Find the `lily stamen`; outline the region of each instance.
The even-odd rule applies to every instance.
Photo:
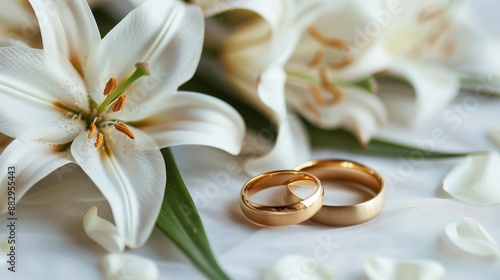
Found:
[[[132,84],[137,80],[143,76],[150,76],[150,71],[149,67],[147,63],[138,63],[135,65],[136,69],[135,72],[111,93],[107,95],[106,99],[103,101],[97,109],[97,113],[98,115],[104,112],[109,106],[111,104]]]
[[[125,124],[121,123],[115,123],[114,125],[115,129],[129,137],[131,139],[135,139],[135,135],[134,134]]]
[[[116,90],[117,86],[117,79],[115,77],[111,77],[109,81],[108,81],[104,90],[103,95],[107,96],[108,95],[111,93]]]
[[[323,35],[319,30],[312,26],[307,29],[307,33],[316,41],[322,46],[318,50],[314,55],[312,59],[308,64],[310,67],[314,67],[318,65],[321,61],[325,55],[323,50],[328,47],[340,50],[344,53],[343,57],[340,61],[336,62],[330,62],[329,66],[335,69],[339,69],[347,66],[351,63],[353,59],[350,53],[349,54],[350,49],[349,44],[345,41],[341,39],[335,38],[329,38]]]
[[[323,86],[332,96],[332,98],[324,102],[327,104],[334,104],[342,100],[343,96],[343,92],[334,84],[329,80],[327,69],[323,68],[321,69],[320,70],[320,78]]]
[[[97,135],[97,138],[95,144],[94,143],[95,148],[97,148],[101,147],[104,141],[104,137],[102,133],[99,132]]]
[[[126,95],[121,95],[118,99],[114,104],[112,111],[115,112],[121,111],[124,107],[127,99]]]
[[[89,127],[89,130],[88,139],[91,139],[95,134],[97,130],[96,125],[93,123],[91,123]]]

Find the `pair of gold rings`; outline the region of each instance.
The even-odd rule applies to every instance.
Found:
[[[309,220],[319,223],[332,226],[350,226],[371,220],[381,212],[384,205],[386,196],[383,179],[377,172],[361,164],[355,162],[344,160],[331,159],[327,160],[310,161],[299,166],[294,170],[273,171],[261,174],[249,180],[243,187],[241,193],[240,206],[244,215],[253,222],[263,225],[272,226],[280,226],[296,224]],[[372,190],[374,195],[370,200],[352,205],[323,205],[324,189],[320,180],[334,180],[358,183]],[[265,189],[283,185],[287,188],[286,204],[278,206],[272,206],[259,204],[250,200],[251,196]],[[298,196],[293,189],[294,185],[314,188],[314,193],[305,199]]]

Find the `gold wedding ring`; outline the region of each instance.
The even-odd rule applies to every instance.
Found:
[[[371,220],[381,212],[385,203],[386,196],[383,179],[377,172],[361,164],[345,160],[331,160],[320,160],[307,162],[297,167],[296,170],[312,174],[322,180],[341,180],[358,183],[371,189],[374,193],[374,197],[367,201],[358,204],[333,206],[329,205],[324,205],[310,220],[322,224],[334,226],[349,226],[365,222]],[[288,185],[291,202],[299,201],[303,199],[298,197]]]
[[[307,220],[317,213],[322,206],[324,191],[322,184],[315,176],[304,172],[292,170],[283,170],[264,173],[249,180],[242,189],[241,193],[240,206],[243,213],[247,218],[256,223],[269,226],[280,226],[297,224]],[[288,187],[291,185],[298,185],[306,187],[312,187],[315,189],[313,194],[304,199],[297,197],[293,203],[276,206],[263,205],[251,201],[250,197],[258,192],[271,187],[284,186]]]

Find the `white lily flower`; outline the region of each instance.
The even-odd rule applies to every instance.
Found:
[[[381,257],[374,257],[365,262],[365,272],[370,280],[440,280],[445,278],[445,268],[438,262],[427,260],[397,260]]]
[[[496,257],[500,255],[500,246],[496,240],[489,234],[479,222],[469,217],[464,217],[461,223],[452,223],[448,224],[445,231],[448,238],[453,244],[462,250],[471,254],[488,257]]]
[[[372,81],[364,73],[357,73],[350,76],[346,75],[342,77],[334,75],[335,71],[348,65],[348,61],[342,58],[347,46],[344,41],[331,38],[321,29],[323,16],[335,13],[351,5],[351,1],[275,1],[281,3],[281,7],[254,9],[264,18],[253,22],[231,34],[223,54],[228,76],[249,100],[260,99],[262,103],[278,112],[285,112],[283,99],[296,111],[316,125],[325,128],[344,127],[354,132],[362,143],[366,143],[370,137],[386,121],[386,114],[383,103],[371,92],[374,88]],[[345,17],[340,13],[344,26],[349,27],[349,23],[356,19]],[[336,26],[334,22],[327,26]]]
[[[362,142],[367,142],[370,137],[386,120],[385,106],[377,96],[369,93],[370,76],[375,74],[407,81],[410,86],[386,86],[391,81],[384,78],[381,92],[386,108],[404,122],[412,124],[422,123],[448,105],[459,92],[461,73],[476,73],[464,67],[468,65],[477,69],[485,68],[484,63],[494,64],[499,59],[490,59],[479,50],[487,48],[489,54],[493,44],[489,44],[483,35],[476,33],[466,5],[449,0],[431,1],[400,1],[384,0],[367,2],[362,0],[329,2],[319,1],[281,0],[282,8],[269,9],[264,6],[254,8],[266,21],[255,21],[231,35],[225,57],[229,77],[241,88],[249,90],[256,82],[280,84],[277,73],[273,80],[265,78],[271,66],[284,68],[286,76],[286,97],[289,104],[310,121],[320,127],[329,128],[343,126],[354,132]],[[476,37],[465,43],[464,34]]]
[[[177,88],[193,75],[201,53],[203,34],[203,16],[200,8],[186,5],[180,1],[149,0],[130,13],[102,40],[88,5],[84,0],[78,0],[61,3],[57,0],[31,0],[33,7],[38,17],[46,20],[41,27],[44,50],[25,48],[0,48],[0,58],[3,62],[0,66],[0,132],[15,139],[0,156],[0,167],[6,170],[7,166],[15,164],[17,172],[17,199],[21,198],[35,183],[59,167],[75,161],[96,185],[110,204],[117,229],[131,248],[144,244],[153,228],[161,206],[166,180],[165,164],[159,149],[168,146],[191,144],[212,146],[234,154],[239,153],[244,132],[244,121],[233,108],[218,99],[192,92],[177,92]],[[4,197],[7,191],[6,174],[0,176],[0,192]],[[6,213],[7,205],[5,199],[0,204],[1,213]],[[150,77],[142,77],[150,73]]]
[[[269,154],[249,163],[247,169],[255,170],[254,166],[262,166],[261,171],[270,166],[277,168],[290,168],[310,158],[305,148],[309,143],[297,140],[308,138],[302,135],[304,128],[292,129],[298,125],[288,123],[288,112],[287,105],[316,125],[326,128],[345,127],[355,132],[361,142],[366,143],[373,132],[385,122],[386,116],[383,103],[367,91],[373,84],[364,77],[354,76],[351,80],[343,79],[342,84],[336,82],[328,63],[337,61],[335,57],[331,57],[330,50],[334,55],[338,51],[337,46],[330,46],[330,41],[317,32],[315,25],[319,15],[332,13],[347,1],[273,1],[273,5],[249,5],[250,1],[233,1],[233,3],[246,2],[241,7],[257,12],[263,18],[253,22],[230,35],[223,51],[223,59],[228,77],[240,91],[245,99],[275,121],[278,128],[278,138],[274,147]],[[303,37],[308,30],[315,34],[310,38]],[[315,57],[304,58],[309,54],[316,53]]]
[[[500,204],[500,176],[498,172],[500,169],[500,154],[493,152],[482,155],[473,155],[469,156],[452,169],[446,176],[443,181],[443,189],[454,198],[461,201],[477,205],[489,205]]]

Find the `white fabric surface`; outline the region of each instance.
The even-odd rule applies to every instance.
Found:
[[[375,255],[399,259],[423,258],[437,261],[444,265],[447,271],[446,279],[500,279],[500,260],[469,256],[452,247],[443,236],[447,224],[461,221],[464,216],[472,217],[481,223],[496,240],[500,242],[500,206],[479,207],[454,200],[442,190],[442,179],[460,159],[437,160],[409,163],[408,159],[396,159],[359,155],[327,149],[315,150],[313,158],[345,158],[361,162],[380,172],[386,180],[387,203],[381,215],[366,224],[343,228],[332,228],[308,222],[293,226],[274,228],[256,226],[245,219],[239,209],[238,200],[240,189],[249,178],[242,171],[243,157],[236,158],[215,149],[199,147],[175,147],[175,154],[183,176],[199,210],[213,250],[224,269],[234,279],[259,279],[267,267],[282,256],[294,253],[318,260],[337,271],[338,279],[366,279],[363,269],[364,261]],[[96,203],[104,217],[110,218],[109,212],[105,213],[106,203],[85,176],[81,176],[79,184],[64,183],[67,178],[77,173],[74,166],[54,174],[33,188],[18,205],[16,273],[9,272],[7,264],[0,264],[0,279],[100,279],[99,263],[106,251],[87,237],[83,231],[82,220],[87,210]],[[486,138],[488,130],[498,126],[500,98],[477,99],[464,92],[449,109],[468,106],[462,116],[457,112],[449,114],[453,119],[438,115],[425,126],[405,130],[394,125],[381,132],[381,136],[415,145],[431,138],[433,129],[441,129],[447,137],[445,141],[435,146],[439,149],[458,151],[497,150]],[[130,252],[156,260],[159,267],[161,279],[205,279],[166,237],[156,230],[145,247]],[[494,23],[498,12],[482,2],[475,5],[478,10]],[[62,181],[56,196],[43,187]],[[0,237],[7,236],[6,217],[0,218]],[[68,192],[79,198],[77,202],[66,199]],[[487,28],[499,34],[496,28]]]
[[[388,191],[387,204],[380,216],[365,224],[343,228],[326,227],[309,222],[293,226],[276,228],[260,227],[248,222],[242,215],[237,201],[241,186],[250,178],[241,172],[242,157],[236,158],[214,149],[198,147],[182,147],[174,149],[177,160],[188,187],[198,207],[213,249],[224,269],[235,279],[259,279],[264,271],[272,262],[285,255],[293,253],[315,258],[337,270],[339,279],[364,279],[363,264],[369,257],[377,255],[393,258],[424,258],[438,261],[446,267],[448,279],[487,279],[497,279],[500,275],[499,259],[484,259],[466,255],[453,247],[443,238],[445,227],[448,223],[460,221],[464,215],[479,221],[496,240],[500,240],[500,206],[480,207],[466,204],[455,200],[442,191],[441,184],[443,177],[459,160],[434,160],[408,165],[406,159],[391,159],[351,154],[332,150],[316,150],[313,158],[345,158],[361,162],[382,173]],[[79,194],[76,185],[60,186],[59,193],[70,190],[79,197],[79,203],[71,202],[47,192],[39,183],[18,205],[17,240],[17,270],[15,274],[8,272],[6,265],[0,266],[0,279],[99,279],[100,273],[98,263],[106,252],[84,234],[82,226],[82,217],[95,200],[100,201],[99,209],[106,209],[106,203],[99,199],[99,195],[88,179],[82,176],[80,185],[84,191],[93,190],[93,194]],[[498,121],[499,98],[491,98],[480,102],[476,110],[471,113],[456,130],[439,115],[429,125],[404,133],[389,128],[383,133],[410,143],[427,139],[434,128],[442,129],[448,137],[446,141],[437,146],[441,149],[466,151],[477,150],[495,150],[494,146],[487,141],[486,131]],[[145,247],[130,252],[154,259],[159,266],[161,279],[204,279],[201,275],[161,233],[155,232]],[[69,168],[67,173],[52,174],[43,185],[72,176]],[[6,219],[2,216],[1,236],[5,236]],[[455,104],[459,105],[471,94],[463,94]],[[44,211],[40,211],[40,205],[44,205]]]

